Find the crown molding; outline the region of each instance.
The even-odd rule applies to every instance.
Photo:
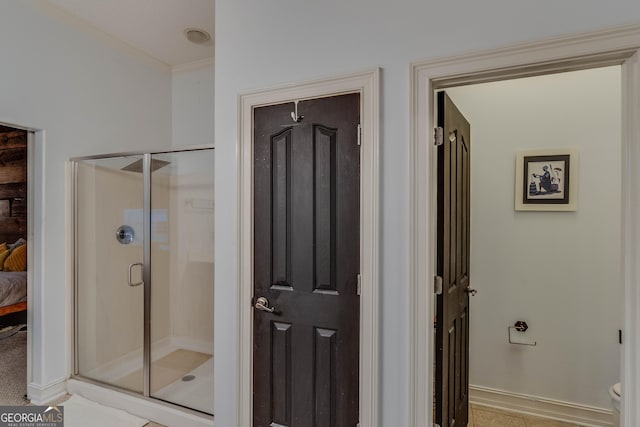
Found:
[[[111,35],[83,20],[65,11],[46,1],[39,1],[37,2],[21,2],[24,4],[40,11],[52,18],[65,25],[76,30],[92,36],[97,40],[115,49],[133,56],[150,65],[166,71],[170,71],[172,67],[168,64],[129,44]]]

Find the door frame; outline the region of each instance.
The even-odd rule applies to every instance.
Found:
[[[374,427],[378,425],[378,392],[379,370],[378,366],[379,308],[378,303],[379,225],[379,68],[366,72],[284,86],[242,94],[239,98],[239,110],[238,185],[238,294],[238,342],[239,368],[236,374],[238,389],[238,425],[252,426],[253,409],[253,283],[253,108],[301,100],[319,98],[351,93],[360,93],[361,124],[362,132],[360,184],[360,270],[361,274],[360,319],[359,405],[360,425]]]
[[[435,274],[436,198],[436,153],[432,138],[435,121],[434,91],[449,87],[614,65],[622,65],[622,254],[622,269],[624,285],[624,325],[621,358],[621,385],[624,398],[621,410],[622,425],[629,426],[640,424],[640,319],[640,266],[634,262],[640,255],[640,186],[640,25],[632,25],[502,48],[418,62],[411,64],[410,112],[411,122],[410,170],[411,196],[410,221],[410,391],[410,426],[433,426],[433,385],[434,339],[429,326],[433,322],[435,297],[432,286]]]
[[[47,390],[47,385],[41,384],[42,380],[40,367],[43,363],[42,338],[43,340],[42,311],[36,311],[35,307],[43,305],[43,244],[42,239],[44,227],[43,218],[43,190],[44,169],[43,164],[44,142],[44,131],[36,127],[22,124],[16,124],[11,120],[0,119],[0,124],[21,130],[27,131],[27,233],[26,238],[29,245],[27,249],[27,349],[27,374],[26,378],[27,394],[32,403],[37,404],[46,400],[50,394],[60,393],[65,386],[58,381],[54,385],[53,391]]]

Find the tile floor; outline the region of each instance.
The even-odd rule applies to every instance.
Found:
[[[62,404],[72,396],[68,394],[64,396],[49,403],[49,404],[54,405]],[[150,421],[150,422],[144,425],[143,427],[165,427],[167,426]]]
[[[487,407],[475,405],[470,405],[470,415],[468,427],[580,427],[574,424],[522,415]]]
[[[470,410],[468,427],[581,427],[574,424],[522,415],[488,407],[476,405],[470,405]],[[143,427],[167,427],[163,425],[153,422],[149,422]],[[58,404],[62,403],[71,396],[67,395],[61,398],[52,403]]]

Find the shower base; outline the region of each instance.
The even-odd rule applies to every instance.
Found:
[[[186,374],[181,378],[153,393],[153,397],[183,405],[208,413],[213,413],[213,358],[211,357],[204,363]]]
[[[178,348],[155,360],[151,364],[151,396],[160,399],[210,414],[213,414],[213,355],[182,348]],[[142,392],[143,376],[143,370],[139,368],[111,381],[113,385],[137,392]],[[194,376],[191,380],[189,376]]]

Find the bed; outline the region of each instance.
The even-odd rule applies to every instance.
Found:
[[[0,271],[0,316],[2,316],[25,311],[27,308],[27,271],[10,272]],[[4,323],[1,318],[0,323]]]

